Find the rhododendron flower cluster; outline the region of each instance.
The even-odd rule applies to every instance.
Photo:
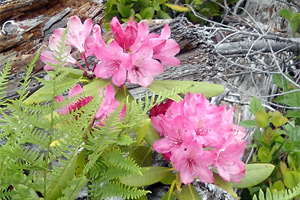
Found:
[[[103,92],[101,86],[99,89],[99,94],[100,98],[103,98],[95,115],[93,125],[98,125],[102,126],[103,124],[103,120],[105,120],[109,115],[115,111],[115,109],[121,104],[115,98],[115,92],[113,87],[109,84],[105,89],[103,97]],[[86,96],[84,96],[75,102],[65,106],[59,109],[58,113],[62,115],[67,115],[68,113],[70,114],[91,102],[94,98],[91,96],[84,97]],[[79,94],[83,92],[83,91],[82,87],[78,84],[72,88],[69,92],[69,98],[70,98]],[[125,105],[124,105],[120,115],[120,120],[122,120],[126,112],[126,108]],[[60,95],[55,98],[55,100],[60,102],[64,101],[64,96]],[[76,115],[74,119],[77,119]]]
[[[114,85],[121,86],[127,81],[136,84],[147,87],[152,83],[154,76],[161,74],[164,70],[164,65],[173,66],[179,65],[180,61],[174,56],[181,50],[175,40],[169,38],[171,33],[168,24],[165,25],[160,35],[153,33],[149,33],[149,26],[144,22],[138,23],[130,19],[124,30],[116,17],[111,20],[111,29],[115,39],[106,45],[101,36],[101,29],[99,25],[93,25],[92,20],[90,19],[85,20],[83,25],[78,16],[71,16],[68,22],[68,26],[67,41],[69,48],[66,54],[67,58],[66,62],[69,64],[75,64],[83,70],[85,75],[90,74],[94,75],[99,78],[111,78]],[[41,53],[41,60],[46,64],[44,69],[49,70],[54,69],[48,63],[56,63],[52,55],[56,56],[57,45],[60,40],[65,29],[61,28],[55,30],[49,41],[49,45],[50,51],[45,51]],[[87,67],[87,70],[78,63],[71,55],[71,47],[77,49],[80,53],[82,61],[83,59]],[[90,69],[87,61],[87,57],[94,55],[99,61]]]
[[[246,145],[245,136],[246,132],[244,128],[233,124],[233,108],[227,110],[225,106],[217,106],[210,104],[203,94],[196,94],[188,93],[182,101],[178,102],[172,102],[169,106],[164,114],[159,114],[151,118],[153,126],[160,134],[163,137],[153,144],[153,149],[158,152],[164,155],[164,157],[173,163],[175,170],[179,172],[182,183],[187,184],[191,183],[196,176],[202,181],[212,183],[214,180],[211,169],[215,168],[220,176],[226,181],[231,181],[240,182],[245,175],[245,166],[241,159]]]

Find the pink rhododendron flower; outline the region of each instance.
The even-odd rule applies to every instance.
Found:
[[[206,182],[212,183],[214,179],[213,178],[213,173],[209,170],[209,166],[213,163],[215,156],[213,152],[203,150],[200,143],[199,144],[194,140],[190,141],[185,141],[179,148],[174,150],[172,155],[171,160],[174,164],[175,169],[180,172],[180,176],[181,182],[185,184],[189,184],[193,181],[194,177],[198,177],[201,181]]]
[[[182,101],[178,102],[173,102],[168,108],[165,113],[159,114],[151,118],[153,126],[163,138],[153,143],[153,149],[158,152],[163,154],[165,158],[173,163],[176,169],[180,174],[181,181],[185,184],[191,183],[196,176],[203,182],[213,182],[212,172],[208,169],[216,168],[220,176],[226,181],[231,181],[239,182],[245,175],[245,165],[241,160],[246,144],[244,139],[245,131],[242,127],[233,124],[232,115],[233,109],[227,110],[225,106],[217,106],[210,104],[203,94],[196,94],[188,93]]]
[[[116,101],[115,96],[115,92],[113,86],[109,84],[105,89],[104,96],[104,97],[98,110],[95,116],[95,118],[96,120],[101,119],[103,119],[107,117],[110,113],[114,112],[116,108],[120,105],[120,102]],[[100,87],[100,96],[102,96],[102,91]]]
[[[114,41],[112,41],[108,46],[108,48],[97,49],[99,50],[95,52],[96,57],[101,61],[100,63],[96,65],[95,71],[95,75],[98,77],[103,78],[108,78],[112,77],[112,81],[116,86],[120,86],[124,84],[125,83],[127,74],[126,69],[127,67],[131,66],[131,62],[130,58],[128,54],[123,53],[123,49]]]
[[[84,53],[85,51],[84,45],[86,40],[90,34],[91,31],[93,27],[92,19],[86,19],[82,25],[81,21],[78,16],[75,15],[70,17],[68,23],[69,28],[68,31],[68,37],[67,41],[73,46],[78,49],[80,53]]]
[[[93,25],[92,20],[88,19],[82,23],[78,16],[70,16],[68,23],[67,41],[69,48],[67,54],[70,54],[72,46],[80,52],[80,57],[85,63],[86,69],[76,60],[69,55],[67,58],[67,63],[76,65],[85,72],[82,75],[91,79],[95,77],[108,79],[111,78],[114,85],[121,87],[127,81],[131,83],[138,84],[142,86],[147,87],[151,84],[155,76],[161,74],[164,70],[163,64],[172,66],[181,64],[175,56],[179,51],[179,46],[175,40],[169,38],[171,31],[168,25],[164,27],[161,34],[149,33],[149,26],[144,22],[139,23],[135,22],[131,18],[124,29],[116,17],[111,20],[111,29],[114,35],[114,40],[107,45],[101,37],[101,29],[99,25]],[[57,55],[52,51],[58,50],[57,45],[61,38],[65,28],[60,28],[55,30],[53,35],[50,39],[49,46],[51,51],[47,51],[41,53],[41,59],[46,65],[45,70],[53,69],[46,62],[57,63],[53,57]],[[92,68],[89,67],[89,63],[87,57],[93,55],[97,57]]]
[[[169,39],[171,32],[170,28],[168,24],[165,24],[160,36],[158,34],[155,38],[151,38],[149,41],[153,49],[153,58],[160,60],[163,64],[170,66],[175,66],[180,65],[180,60],[174,56],[179,53],[180,49],[180,48],[177,42],[173,39]]]
[[[51,70],[55,69],[48,64],[49,63],[51,63],[55,65],[57,64],[57,62],[54,58],[53,56],[58,56],[56,52],[54,51],[58,51],[58,46],[61,39],[61,35],[57,33],[61,31],[59,31],[59,30],[58,29],[53,32],[55,33],[51,35],[49,39],[49,47],[50,51],[43,51],[40,56],[41,61],[44,63],[45,63],[44,70]],[[71,49],[71,47],[69,47],[66,53],[67,57],[66,62],[70,64],[75,64],[77,61],[70,55]]]
[[[153,51],[151,47],[146,45],[143,45],[139,50],[139,51],[131,55],[132,62],[132,66],[128,71],[128,81],[131,83],[138,84],[145,87],[149,86],[152,82],[155,75],[159,75],[160,74],[164,71],[164,67],[161,63],[156,60],[152,59]]]
[[[138,24],[131,19],[130,20],[127,24],[124,31],[122,26],[118,20],[115,16],[112,20],[110,25],[111,27],[112,33],[113,31],[115,41],[118,43],[120,47],[126,51],[130,51],[130,49],[136,38],[138,33]]]

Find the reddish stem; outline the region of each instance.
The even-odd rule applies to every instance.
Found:
[[[87,67],[88,71],[90,71],[89,65],[87,61],[87,59],[84,53],[82,53],[82,55],[85,61],[85,63]]]
[[[81,69],[86,73],[88,72],[77,62],[76,61],[77,66]]]

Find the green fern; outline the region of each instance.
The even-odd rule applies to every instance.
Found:
[[[3,104],[3,99],[5,98],[4,94],[6,94],[6,93],[5,89],[6,90],[9,77],[10,73],[11,66],[9,61],[8,61],[5,66],[3,70],[0,75],[0,106],[4,105]]]
[[[102,188],[101,193],[95,194],[98,196],[94,196],[94,199],[99,199],[97,198],[101,196],[101,199],[103,199],[111,197],[118,197],[126,199],[137,199],[141,197],[146,195],[150,191],[146,191],[133,187],[127,186],[123,184],[116,182],[109,182],[102,185],[104,186],[100,187]]]
[[[268,187],[266,191],[266,197],[262,190],[259,191],[258,197],[258,199],[256,195],[254,195],[253,200],[290,200],[300,195],[300,182],[299,184],[291,189],[292,190],[288,189],[280,191],[274,191],[272,193]]]

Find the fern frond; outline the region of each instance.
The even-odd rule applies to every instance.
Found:
[[[88,183],[88,179],[84,176],[78,178],[74,177],[73,180],[69,181],[68,183],[68,187],[62,191],[63,195],[63,197],[62,197],[57,200],[69,200],[76,199],[78,196],[78,194],[84,186]]]
[[[17,92],[19,95],[19,100],[22,101],[27,97],[29,93],[28,94],[28,89],[30,81],[30,75],[32,74],[34,67],[36,63],[39,58],[40,54],[39,50],[34,57],[30,62],[26,69],[26,72],[24,78],[23,76],[23,81],[20,82],[20,84],[22,89],[21,90],[17,90]]]
[[[110,182],[105,184],[100,188],[99,188],[101,196],[101,199],[103,199],[111,197],[118,197],[126,199],[137,199],[147,194],[148,193],[150,193],[150,191],[146,191],[142,189],[140,189],[133,187],[127,186],[123,184],[116,182]]]
[[[133,159],[125,155],[121,151],[117,150],[111,150],[113,151],[108,152],[106,156],[107,156],[107,162],[108,162],[113,165],[117,167],[125,170],[130,172],[142,175],[141,171],[140,170],[141,168],[137,165]]]
[[[3,70],[0,75],[0,106],[4,105],[3,104],[3,99],[5,98],[4,94],[6,94],[5,90],[6,90],[11,68],[10,62],[9,59],[5,66]]]
[[[300,195],[300,182],[299,184],[291,189],[281,190],[283,191],[278,191],[274,190],[272,193],[268,187],[266,191],[266,197],[262,190],[259,191],[258,197],[258,199],[256,195],[253,196],[253,200],[290,200]]]

